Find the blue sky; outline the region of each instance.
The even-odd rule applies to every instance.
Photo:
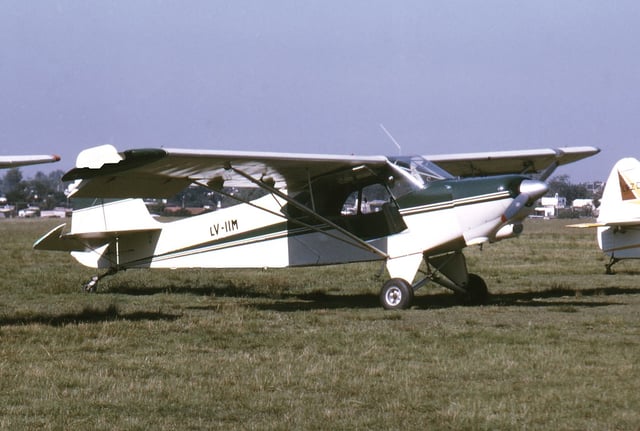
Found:
[[[640,155],[637,144],[640,133],[640,2],[632,1],[392,1],[248,1],[177,1],[145,0],[135,1],[3,0],[0,4],[0,154],[57,153],[64,158],[54,168],[71,169],[80,149],[109,143],[122,150],[143,147],[174,147],[347,154],[397,154],[397,149],[380,128],[382,122],[401,145],[403,153],[427,154],[584,145],[600,146],[601,155],[556,171],[576,181],[604,180],[617,158]],[[23,168],[27,175],[50,167]]]

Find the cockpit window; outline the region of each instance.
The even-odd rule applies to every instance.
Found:
[[[453,179],[452,175],[432,162],[420,156],[408,156],[406,157],[394,157],[389,158],[390,162],[407,173],[421,185],[423,186],[432,181],[446,179]]]
[[[374,213],[381,211],[384,205],[392,203],[393,201],[389,193],[388,189],[381,184],[373,184],[351,192],[345,201],[341,210],[341,215],[358,215]]]

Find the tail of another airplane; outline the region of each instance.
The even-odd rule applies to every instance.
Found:
[[[598,232],[597,237],[599,246],[606,255],[610,256],[610,260],[606,267],[607,273],[611,273],[611,267],[621,259],[640,259],[640,161],[634,158],[625,158],[618,161],[614,166],[608,178],[601,201],[599,216],[597,222]]]
[[[634,158],[625,158],[618,161],[614,166],[607,180],[601,201],[600,212],[598,219],[598,223],[625,222],[636,219],[640,224],[640,161]]]

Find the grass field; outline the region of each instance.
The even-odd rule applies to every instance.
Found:
[[[451,294],[435,286],[421,290],[411,311],[384,312],[378,304],[380,264],[265,271],[128,271],[105,279],[98,294],[83,294],[79,286],[95,273],[78,265],[68,254],[32,251],[31,243],[58,222],[43,220],[4,220],[0,224],[0,429],[172,430],[177,429],[272,429],[631,430],[640,429],[640,262],[619,262],[616,276],[604,275],[605,259],[596,247],[594,231],[566,229],[563,221],[528,220],[522,237],[466,251],[469,268],[484,277],[493,295],[488,306],[458,307]]]

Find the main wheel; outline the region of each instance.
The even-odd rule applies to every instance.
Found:
[[[406,280],[399,278],[392,278],[385,283],[382,288],[380,294],[380,300],[382,307],[389,310],[400,309],[405,309],[409,308],[413,299],[413,288]]]
[[[489,294],[485,281],[478,275],[471,273],[468,276],[468,281],[465,294],[458,294],[459,302],[465,305],[481,305],[487,302]]]

